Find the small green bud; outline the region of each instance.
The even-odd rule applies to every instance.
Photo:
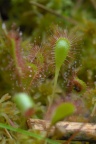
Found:
[[[33,108],[34,106],[34,102],[33,101],[28,94],[24,93],[19,93],[15,94],[15,95],[13,99],[17,106],[21,111],[21,112],[26,113],[28,110]]]

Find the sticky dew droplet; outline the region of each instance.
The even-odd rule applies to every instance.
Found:
[[[29,76],[30,77],[32,77],[31,73]]]

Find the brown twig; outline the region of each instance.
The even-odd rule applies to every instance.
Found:
[[[84,122],[78,130],[77,128],[77,132],[76,130],[74,134],[73,132],[73,135],[67,140],[69,141],[62,143],[65,144],[70,144],[70,143],[76,136],[77,135],[78,135],[80,131],[83,127],[85,124]]]
[[[71,122],[67,122],[63,121],[65,122],[60,122],[58,123],[50,129],[48,136],[51,138],[54,137],[56,137],[57,141],[58,140],[68,140],[72,135],[76,134],[73,138],[72,136],[72,140],[77,141],[96,142],[96,124],[91,123],[87,123]],[[27,121],[29,128],[30,128],[41,131],[42,132],[46,132],[50,124],[50,122],[44,120],[34,119],[30,119]],[[56,132],[59,133],[63,134],[61,136],[57,137],[56,136]],[[77,131],[77,135],[76,133]]]
[[[11,139],[13,139],[11,135],[7,129],[4,129],[5,132],[7,137]]]
[[[77,21],[73,20],[73,19],[66,16],[64,16],[51,9],[50,9],[39,3],[31,1],[30,3],[38,7],[43,9],[52,14],[62,19],[64,19],[64,22],[66,20],[75,25],[77,25]]]

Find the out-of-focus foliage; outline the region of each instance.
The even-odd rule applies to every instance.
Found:
[[[3,95],[7,93],[13,95],[18,92],[27,92],[31,95],[37,106],[37,110],[35,116],[37,118],[42,118],[44,117],[50,119],[51,115],[51,110],[49,114],[45,116],[48,104],[50,101],[53,89],[54,71],[54,59],[49,38],[50,39],[54,33],[56,24],[63,29],[68,29],[68,32],[71,33],[72,37],[81,41],[81,44],[78,44],[79,48],[74,50],[70,56],[74,58],[72,59],[68,58],[68,62],[65,63],[61,69],[59,75],[58,84],[56,88],[55,94],[55,98],[54,103],[51,108],[53,111],[60,103],[64,102],[71,102],[75,105],[77,109],[76,114],[69,118],[69,120],[74,121],[92,121],[89,119],[93,108],[92,100],[96,94],[96,5],[95,0],[31,0],[0,0],[0,97],[2,101]],[[26,128],[25,120],[22,125],[21,122],[22,116],[15,106],[15,104],[11,100],[7,102],[0,103],[1,108],[0,117],[1,115],[0,122],[5,122],[9,124],[10,119],[18,127],[22,127]],[[87,84],[86,91],[82,92],[82,89],[79,84],[74,81],[75,78],[79,78]],[[0,133],[2,133],[2,143],[10,141],[9,143],[13,143],[7,137],[6,132],[2,130]],[[11,133],[12,138],[13,137],[22,143],[24,138],[22,135]],[[77,37],[81,34],[81,38]],[[28,139],[29,144],[30,143],[30,139]],[[76,35],[73,33],[77,33]],[[21,139],[18,138],[21,137]]]
[[[61,120],[62,120],[68,116],[72,115],[75,111],[75,109],[74,105],[73,105],[70,103],[63,103],[59,106],[58,106],[54,113],[52,118],[51,123],[53,125],[57,122]]]

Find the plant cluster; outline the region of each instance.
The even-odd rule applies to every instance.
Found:
[[[50,127],[57,122],[61,120],[66,118],[66,120],[71,121],[95,122],[94,118],[95,116],[95,112],[96,78],[96,33],[95,6],[90,0],[86,1],[67,0],[67,1],[62,0],[60,1],[55,0],[51,1],[43,0],[36,0],[36,2],[31,1],[19,0],[21,1],[14,0],[10,0],[8,4],[1,0],[0,3],[0,11],[1,15],[0,26],[0,99],[0,115],[1,131],[0,129],[1,136],[0,143],[16,143],[17,138],[19,143],[36,143],[40,143],[39,136],[34,137],[34,131],[29,129],[28,134],[26,131],[18,130],[20,128],[28,130],[26,123],[26,119],[30,117],[36,118],[47,119],[51,121]],[[2,123],[8,124],[13,127],[7,127],[7,125],[2,125]],[[50,143],[54,143],[45,138]],[[57,23],[60,26],[56,26]],[[23,100],[21,96],[21,95],[23,95]],[[30,95],[30,101],[28,98]],[[69,107],[69,111],[66,111]],[[63,113],[64,109],[66,113]],[[17,133],[21,131],[21,134]],[[70,114],[74,114],[70,116]]]

